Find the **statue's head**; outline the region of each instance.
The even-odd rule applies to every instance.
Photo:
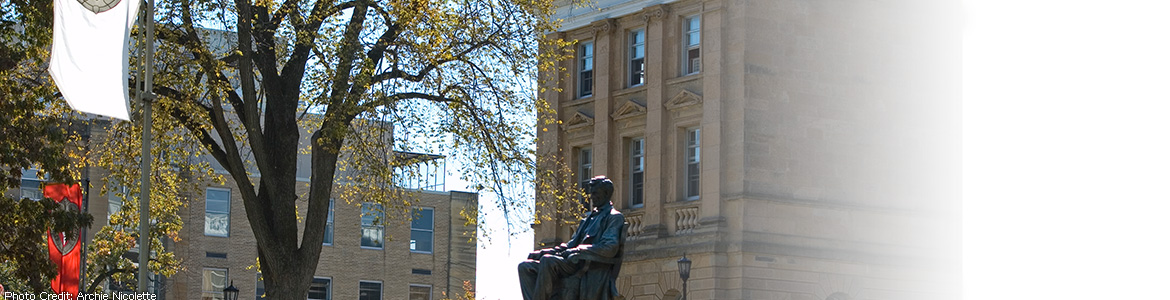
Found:
[[[591,179],[586,189],[586,192],[589,196],[592,207],[599,207],[609,203],[614,189],[613,183],[602,174]]]

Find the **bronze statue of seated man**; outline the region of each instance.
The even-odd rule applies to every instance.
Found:
[[[618,296],[615,281],[621,265],[621,254],[625,236],[624,217],[618,210],[614,209],[610,199],[614,190],[612,181],[602,176],[592,178],[586,189],[591,209],[588,216],[584,218],[568,242],[551,248],[540,249],[531,253],[526,261],[519,263],[518,269],[522,293],[525,300],[546,300],[557,298],[564,300],[595,299],[612,299]]]

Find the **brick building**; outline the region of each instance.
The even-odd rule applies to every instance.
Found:
[[[398,185],[412,191],[413,210],[410,214],[398,208],[377,209],[369,204],[344,202],[336,187],[326,232],[326,240],[309,295],[309,299],[441,299],[463,294],[465,281],[475,286],[477,225],[469,224],[461,212],[475,213],[478,205],[478,194],[445,190],[443,156],[399,152],[411,156],[422,156],[431,169],[422,172],[434,172],[420,181],[403,181]],[[204,185],[192,188],[187,205],[178,212],[184,223],[177,242],[164,240],[164,246],[182,261],[182,271],[162,280],[160,299],[222,299],[222,288],[231,283],[240,290],[240,299],[261,299],[263,289],[257,268],[256,242],[249,225],[240,195],[230,177],[220,170],[227,180],[225,185]],[[92,240],[96,233],[122,205],[122,200],[113,193],[100,194],[108,172],[92,167],[89,172],[91,182],[88,210],[95,218],[85,240]],[[41,179],[37,178],[35,170],[27,170],[22,180],[21,197],[40,198]],[[308,194],[308,168],[300,168],[299,172],[300,192]],[[298,206],[303,216],[308,205],[302,197]],[[135,262],[138,257],[136,249],[126,256]],[[118,290],[107,281],[102,284],[108,290]],[[99,128],[93,134],[105,134]],[[108,186],[111,191],[121,187]]]
[[[678,299],[683,291],[676,262],[684,253],[694,262],[688,286],[691,299],[920,299],[959,298],[959,216],[959,41],[956,4],[938,1],[676,0],[598,0],[593,7],[575,7],[562,0],[557,15],[565,21],[555,36],[575,41],[575,57],[562,63],[565,73],[543,75],[562,79],[541,95],[556,109],[561,124],[539,131],[538,154],[560,158],[582,180],[604,174],[616,182],[614,204],[627,217],[629,238],[618,286],[623,299]],[[536,226],[536,248],[567,241],[572,226],[546,221]]]

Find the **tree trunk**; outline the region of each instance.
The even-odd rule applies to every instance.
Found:
[[[266,255],[262,253],[266,252],[261,248],[261,267],[266,296],[267,299],[290,300],[294,300],[305,299],[317,264],[288,258],[265,259],[273,255]],[[275,255],[276,258],[282,255]]]
[[[266,293],[270,299],[291,300],[305,299],[318,264],[327,216],[329,196],[332,191],[338,153],[327,149],[340,149],[342,139],[324,135],[319,131],[313,135],[311,159],[312,169],[307,213],[304,219],[304,228],[299,236],[295,192],[297,183],[295,179],[298,140],[297,135],[285,135],[280,139],[266,140],[265,145],[269,151],[268,156],[276,174],[262,174],[257,195],[253,198],[249,218],[253,225],[253,232],[257,239],[258,254]],[[284,122],[270,117],[269,128],[293,128],[285,130],[295,132],[297,126],[290,113]],[[334,126],[336,130],[345,124],[334,120],[327,120],[324,126]]]

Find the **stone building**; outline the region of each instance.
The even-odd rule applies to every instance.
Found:
[[[687,289],[691,299],[943,299],[959,297],[959,208],[960,118],[958,66],[960,62],[956,4],[943,1],[769,0],[598,0],[589,8],[558,1],[562,28],[553,36],[575,41],[573,58],[561,63],[564,72],[543,76],[557,78],[542,95],[556,109],[561,123],[539,130],[538,154],[562,160],[582,181],[595,175],[608,175],[616,184],[614,204],[627,217],[628,240],[618,286],[623,299],[679,299],[683,290],[676,263],[684,254],[694,262]],[[572,225],[545,221],[535,226],[537,248],[567,241]]]

